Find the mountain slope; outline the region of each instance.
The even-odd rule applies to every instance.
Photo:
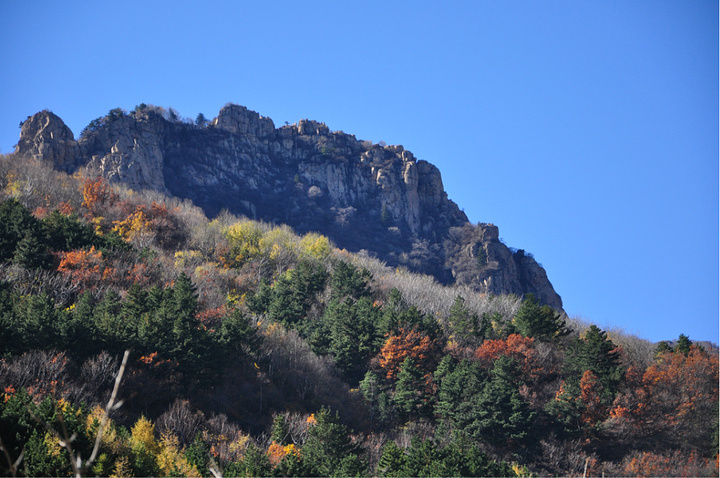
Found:
[[[238,105],[226,105],[210,123],[181,121],[173,110],[141,105],[128,114],[118,108],[90,123],[76,142],[71,130],[52,112],[42,111],[24,121],[16,153],[51,163],[56,169],[72,173],[81,169],[135,189],[151,189],[190,199],[211,216],[224,209],[256,219],[289,225],[299,232],[317,231],[330,237],[338,246],[352,251],[367,250],[389,264],[432,275],[442,282],[467,285],[484,294],[534,294],[540,302],[562,310],[562,301],[549,282],[545,270],[524,250],[513,251],[499,240],[497,227],[489,224],[473,225],[443,189],[440,171],[430,163],[417,159],[401,146],[380,146],[330,129],[323,123],[307,120],[276,128],[272,120]]]

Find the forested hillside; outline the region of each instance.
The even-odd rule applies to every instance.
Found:
[[[188,201],[112,186],[103,179],[56,172],[43,163],[8,155],[0,158],[0,468],[5,475],[203,476],[718,476],[718,355],[684,337],[657,345],[629,335],[567,318],[531,297],[481,295],[468,288],[440,286],[433,278],[387,267],[376,259],[335,248],[331,241],[316,232],[298,236],[287,226],[262,223],[224,213],[210,219]]]

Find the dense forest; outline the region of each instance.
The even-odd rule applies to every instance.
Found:
[[[299,236],[286,226],[261,223],[223,213],[210,220],[190,202],[110,185],[104,179],[59,173],[43,164],[6,155],[0,158],[0,470],[5,475],[51,476],[84,475],[113,476],[718,476],[718,349],[696,345],[687,336],[658,344],[563,316],[531,297],[484,296],[461,287],[442,287],[431,278],[388,267],[366,254],[349,254],[315,232]]]

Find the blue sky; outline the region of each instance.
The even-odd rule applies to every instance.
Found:
[[[46,107],[60,116],[77,135],[91,120],[118,106],[129,110],[143,102],[177,109],[185,117],[214,116],[226,102],[241,104],[272,118],[276,125],[308,118],[326,122],[330,128],[354,134],[360,139],[400,144],[440,168],[447,193],[474,222],[495,222],[507,245],[529,251],[543,264],[568,313],[607,327],[619,327],[650,340],[673,339],[683,332],[693,339],[718,341],[718,1],[541,1],[393,2],[388,0],[355,2],[144,1],[140,2],[3,2],[0,9],[0,153],[11,153],[19,136],[18,122]]]

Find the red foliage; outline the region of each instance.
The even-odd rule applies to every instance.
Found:
[[[544,371],[539,359],[538,354],[534,347],[534,339],[517,334],[511,334],[505,339],[491,340],[487,340],[475,351],[475,356],[481,363],[484,367],[491,368],[496,359],[504,355],[513,358],[520,366],[523,374],[527,381],[536,381]]]
[[[227,315],[227,307],[223,305],[223,306],[205,310],[197,313],[196,318],[202,325],[206,329],[219,326],[221,324],[223,316]]]

